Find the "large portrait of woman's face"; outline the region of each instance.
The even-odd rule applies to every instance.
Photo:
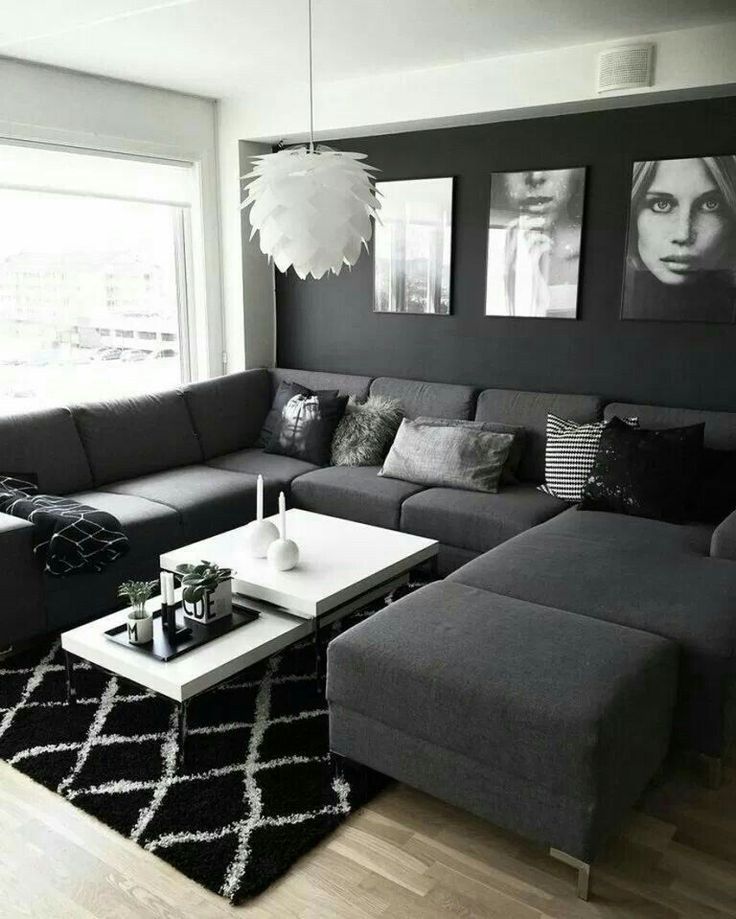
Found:
[[[486,296],[486,315],[537,318],[576,318],[585,175],[585,167],[548,170],[530,170],[522,172],[496,173],[491,176],[491,194],[488,235]]]
[[[625,319],[671,320],[718,322],[736,322],[736,156],[717,156],[634,162],[622,314]]]

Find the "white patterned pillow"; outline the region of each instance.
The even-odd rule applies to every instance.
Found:
[[[583,424],[560,418],[550,412],[547,416],[545,462],[545,483],[537,488],[543,493],[573,503],[579,502],[582,498],[582,490],[591,472],[596,456],[602,433],[608,422],[602,421]],[[632,427],[638,427],[638,418],[622,419]]]

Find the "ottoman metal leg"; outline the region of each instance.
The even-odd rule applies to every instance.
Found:
[[[576,869],[577,871],[577,896],[581,899],[587,901],[589,898],[591,865],[560,850],[551,847],[549,851],[552,857]]]

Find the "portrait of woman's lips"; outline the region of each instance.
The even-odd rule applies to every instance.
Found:
[[[667,256],[663,256],[660,260],[670,272],[680,275],[686,275],[694,272],[699,269],[699,260],[696,256],[682,254],[678,255],[675,254]]]
[[[521,201],[521,210],[526,213],[537,214],[549,212],[554,204],[555,200],[552,196],[528,196]]]

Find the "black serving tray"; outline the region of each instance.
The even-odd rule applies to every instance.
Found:
[[[127,636],[127,622],[104,631],[107,637],[118,644],[162,661],[170,661],[195,648],[200,647],[215,639],[227,634],[242,626],[255,621],[259,616],[258,611],[239,605],[230,616],[225,616],[208,625],[185,620],[181,611],[181,604],[176,605],[176,617],[177,629],[174,642],[164,630],[160,611],[153,612],[153,640],[147,643],[137,645],[129,642]]]

